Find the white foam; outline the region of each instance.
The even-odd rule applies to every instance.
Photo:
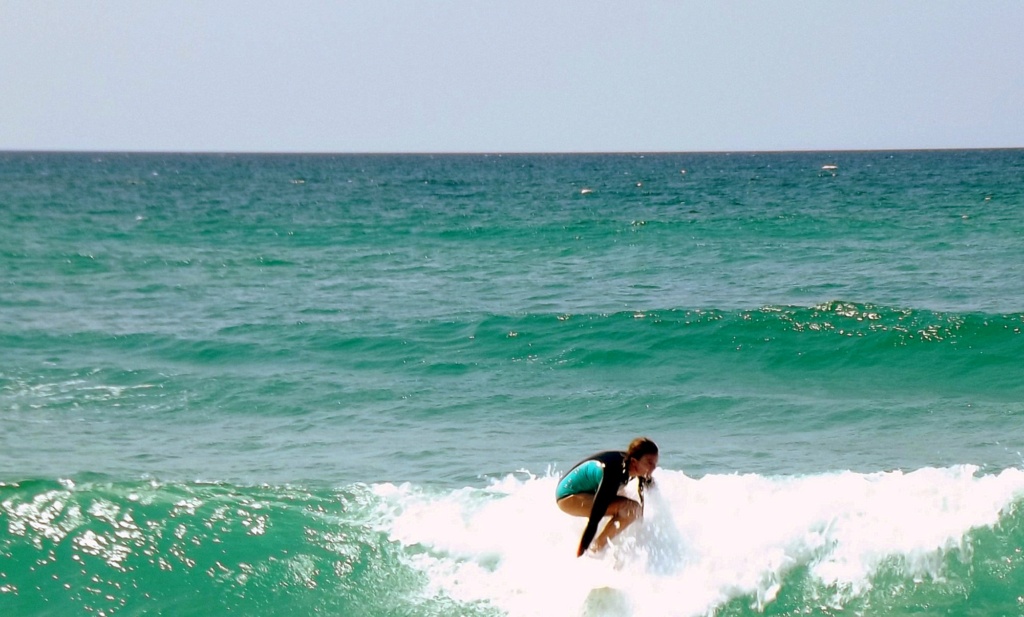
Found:
[[[648,492],[645,519],[622,534],[614,546],[598,557],[574,555],[585,520],[564,515],[554,504],[555,477],[506,478],[485,489],[467,489],[431,496],[413,486],[380,485],[374,489],[389,508],[384,522],[393,539],[409,547],[410,562],[429,576],[431,593],[443,594],[460,601],[492,603],[512,616],[643,615],[704,616],[734,598],[750,598],[753,606],[760,609],[773,601],[787,572],[802,566],[833,596],[821,600],[839,606],[848,598],[870,590],[872,577],[883,565],[897,563],[911,579],[941,578],[944,554],[952,550],[967,551],[966,534],[972,529],[997,524],[1001,513],[1024,494],[1024,472],[1013,468],[996,475],[979,475],[976,467],[968,466],[870,474],[845,473],[773,478],[754,475],[712,475],[694,480],[677,471],[658,469],[655,488]]]

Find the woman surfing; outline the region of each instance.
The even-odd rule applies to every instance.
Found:
[[[584,554],[593,542],[595,551],[600,551],[615,537],[643,514],[643,489],[652,482],[651,475],[658,463],[658,447],[653,441],[645,437],[638,437],[632,441],[626,451],[606,451],[595,454],[579,462],[562,477],[556,489],[556,498],[559,508],[570,515],[589,518],[577,551],[578,557]],[[617,494],[633,477],[639,478],[638,489],[639,502]],[[600,521],[606,515],[612,517],[598,537],[594,539]]]

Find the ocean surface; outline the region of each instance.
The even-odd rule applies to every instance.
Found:
[[[990,151],[548,155],[249,155],[0,153],[0,615],[221,615],[405,617],[532,616],[1024,616],[1024,150]],[[592,452],[622,448],[639,434],[657,440],[662,455],[643,519],[600,556],[573,556],[584,521],[560,513],[552,498],[558,475]]]

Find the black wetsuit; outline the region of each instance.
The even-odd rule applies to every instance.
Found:
[[[619,489],[626,485],[630,479],[627,466],[627,453],[622,451],[605,451],[593,455],[580,461],[564,475],[569,475],[579,466],[590,461],[599,461],[604,466],[602,479],[597,489],[588,522],[581,539],[578,551],[580,555],[586,551],[596,534],[598,525],[612,502],[618,495]],[[641,488],[639,493],[642,507],[643,495]]]

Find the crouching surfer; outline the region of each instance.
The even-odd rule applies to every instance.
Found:
[[[559,508],[570,515],[589,518],[577,551],[577,556],[583,555],[593,542],[595,550],[601,550],[611,540],[642,515],[644,487],[651,483],[651,475],[658,463],[658,447],[653,441],[645,437],[638,437],[632,441],[626,451],[608,451],[598,453],[579,462],[562,477],[556,489],[556,498]],[[639,478],[638,487],[639,502],[617,494],[633,477]],[[604,516],[612,517],[601,533],[594,539],[599,523]]]

